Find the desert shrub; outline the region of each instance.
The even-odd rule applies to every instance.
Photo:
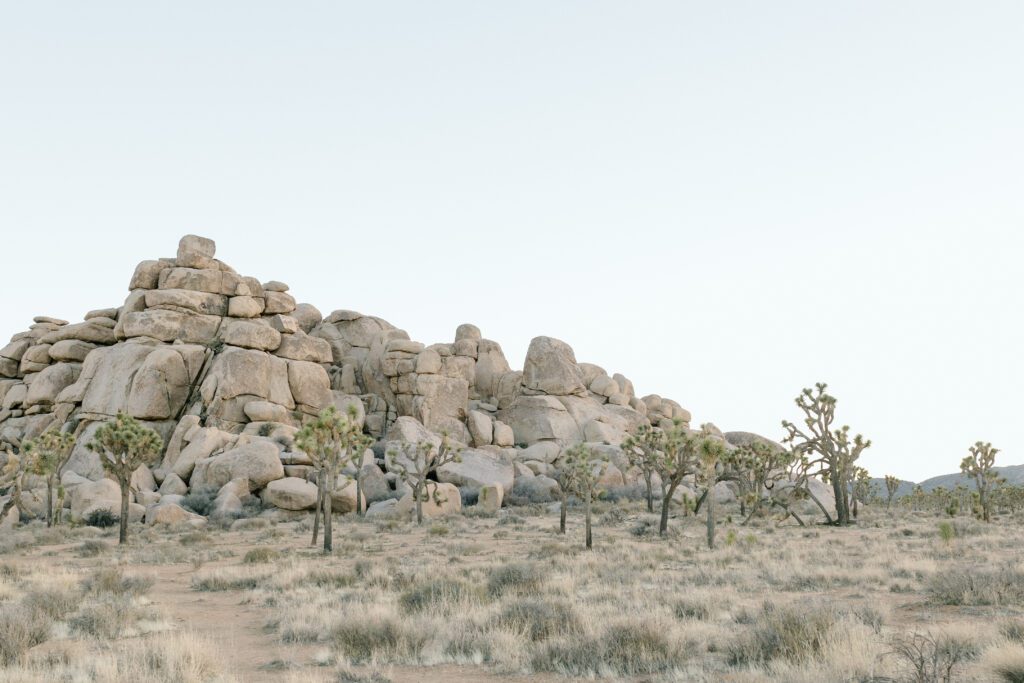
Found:
[[[684,599],[676,601],[672,611],[676,617],[680,619],[705,620],[710,617],[712,609],[709,601],[700,599]]]
[[[92,511],[83,519],[84,523],[88,526],[102,528],[112,527],[119,523],[119,516],[109,509],[105,508],[100,508]]]
[[[399,596],[398,603],[401,609],[407,613],[417,613],[427,611],[444,611],[446,607],[465,601],[473,594],[473,589],[469,584],[461,580],[445,578],[440,578],[410,587]]]
[[[313,586],[319,588],[344,588],[353,586],[356,582],[356,576],[353,574],[339,571],[335,571],[324,569],[315,569],[307,573],[293,582],[294,586]]]
[[[72,613],[78,604],[78,597],[70,591],[56,590],[32,590],[24,595],[21,602],[22,608],[29,611],[37,611],[43,614],[51,620],[64,620],[68,614]]]
[[[646,500],[646,486],[642,483],[637,483],[619,486],[612,486],[605,489],[600,497],[601,500],[610,502],[629,501],[637,501]],[[653,494],[657,498],[658,494]]]
[[[451,531],[449,527],[444,524],[440,523],[434,523],[428,530],[428,535],[433,536],[444,536],[448,535]]]
[[[581,624],[575,612],[571,606],[562,602],[538,599],[525,599],[512,602],[495,618],[495,623],[502,628],[523,633],[532,641],[545,640],[557,635],[570,635],[581,632]]]
[[[1024,621],[1017,619],[1008,619],[1000,624],[999,629],[1001,635],[1008,640],[1020,643],[1024,643]]]
[[[242,563],[247,564],[268,563],[276,560],[281,557],[281,553],[274,549],[266,547],[259,547],[247,551],[243,558]]]
[[[75,633],[99,639],[114,639],[121,636],[131,621],[132,606],[130,595],[110,595],[104,596],[98,601],[84,605],[68,622],[71,629]]]
[[[233,590],[246,590],[258,588],[267,577],[258,575],[247,574],[239,575],[231,575],[223,573],[214,573],[201,577],[193,577],[192,582],[193,590],[204,592],[215,592]]]
[[[821,651],[831,630],[836,625],[837,615],[833,610],[824,606],[799,607],[795,606],[778,607],[767,601],[749,631],[727,647],[727,656],[730,664],[737,665],[764,663],[777,659],[783,659],[798,663],[809,661]]]
[[[44,642],[49,638],[53,621],[43,610],[14,605],[0,605],[0,665],[9,665],[18,662],[27,650]]]
[[[256,517],[247,517],[243,516],[237,521],[229,525],[235,530],[243,531],[242,530],[264,529],[271,525],[267,519]],[[243,503],[243,511],[244,513],[245,505],[248,503]]]
[[[362,620],[346,620],[335,626],[330,635],[330,640],[344,657],[355,663],[376,660],[409,662],[418,660],[431,635],[417,627],[389,617],[378,617]]]
[[[102,541],[94,540],[87,540],[77,547],[77,555],[82,558],[86,558],[97,557],[108,549],[108,545]]]
[[[180,502],[180,505],[186,509],[208,518],[212,512],[214,507],[214,502],[219,491],[219,488],[215,486],[201,486],[193,488]]]
[[[187,546],[197,545],[207,543],[211,541],[210,535],[204,531],[195,531],[182,534],[178,539],[180,544]]]
[[[938,530],[940,538],[947,544],[951,542],[956,536],[956,530],[952,524],[948,522],[941,522],[939,525]]]
[[[18,579],[22,573],[19,568],[13,565],[4,564],[0,564],[0,580],[9,581]]]
[[[1024,572],[1008,567],[991,569],[980,567],[966,569],[943,571],[932,576],[927,585],[927,592],[932,602],[944,605],[967,606],[1008,606],[1024,604]]]
[[[683,652],[670,641],[662,629],[643,621],[635,620],[611,625],[600,637],[578,637],[562,638],[548,643],[534,654],[532,665],[535,670],[555,672],[577,676],[588,676],[606,675],[610,672],[617,676],[635,676],[669,671],[682,664]]]
[[[627,516],[626,512],[621,507],[612,507],[602,514],[599,521],[603,526],[616,526],[626,520]]]
[[[83,582],[83,586],[87,592],[95,594],[108,593],[118,595],[126,595],[130,596],[143,595],[151,589],[154,583],[153,578],[137,576],[126,576],[119,567],[99,568],[94,574]]]
[[[898,635],[891,641],[892,653],[906,670],[912,683],[949,683],[954,680],[954,672],[957,667],[978,655],[978,648],[972,641],[950,634],[940,634],[935,636],[916,632],[909,635]]]
[[[1024,683],[1024,647],[1017,643],[1013,643],[991,649],[986,655],[985,660],[986,667],[993,675],[995,679],[1004,683]]]
[[[523,592],[534,592],[540,589],[543,582],[543,573],[540,567],[531,563],[518,562],[495,567],[490,570],[487,581],[487,592],[491,595],[497,597],[510,591]]]

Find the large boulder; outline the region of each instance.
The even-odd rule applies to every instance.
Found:
[[[196,427],[188,443],[180,452],[177,458],[170,464],[171,472],[183,480],[188,480],[191,476],[197,462],[210,457],[218,450],[223,448],[234,440],[234,435],[215,428],[206,428]]]
[[[208,404],[241,396],[250,396],[265,399],[291,410],[296,406],[289,387],[288,365],[286,361],[260,351],[227,346],[223,352],[217,355],[210,371],[203,383],[201,389],[204,402]]]
[[[187,524],[191,526],[204,526],[207,520],[203,517],[187,510],[175,503],[169,502],[162,502],[151,507],[146,511],[145,520],[148,525],[157,525],[176,526],[182,524]]]
[[[148,354],[132,380],[126,406],[128,414],[139,419],[162,420],[177,416],[188,396],[190,385],[190,377],[182,355],[169,348],[155,348]]]
[[[308,481],[294,477],[286,477],[271,482],[267,485],[262,495],[263,501],[282,509],[293,510],[304,510],[314,508],[317,500],[318,490],[316,485]]]
[[[160,309],[148,309],[143,311],[125,313],[123,320],[123,333],[126,338],[147,337],[164,342],[171,342],[178,340],[188,343],[208,343],[216,337],[222,318],[215,315],[207,315]]]
[[[26,407],[37,405],[50,405],[54,403],[57,397],[64,389],[77,381],[82,369],[82,365],[78,363],[65,363],[61,362],[48,366],[36,375],[33,382],[29,385],[24,403]]]
[[[514,467],[512,463],[504,461],[494,454],[486,451],[471,449],[467,449],[461,452],[460,462],[449,463],[438,469],[437,476],[439,481],[453,484],[471,490],[478,490],[485,486],[493,484],[500,484],[504,490],[512,490],[514,482]]]
[[[280,451],[276,444],[271,441],[263,439],[258,439],[224,452],[220,455],[197,462],[192,477],[191,486],[222,486],[233,479],[243,477],[248,479],[251,492],[260,489],[273,481],[284,477],[284,471],[280,456]]]
[[[422,513],[425,518],[434,518],[462,512],[461,497],[459,490],[455,485],[448,483],[429,483],[426,498],[422,503]],[[415,516],[415,504],[412,493],[410,492],[404,495],[394,507],[395,514],[404,517]]]
[[[550,395],[567,395],[574,394],[585,395],[586,389],[583,380],[583,374],[576,361],[573,350],[568,344],[550,337],[541,336],[533,339],[528,349],[523,371],[522,384],[528,389]]]
[[[221,331],[221,337],[225,343],[233,346],[264,351],[272,351],[280,347],[282,334],[270,326],[260,322],[238,319],[236,320],[226,320]]]
[[[97,481],[82,483],[75,487],[70,497],[71,509],[71,520],[76,522],[84,520],[93,512],[100,509],[107,509],[115,516],[120,515],[121,495],[120,488],[117,483],[109,479],[101,479]]]
[[[577,423],[567,410],[565,405],[554,396],[529,396],[523,395],[516,398],[502,416],[503,421],[512,427],[516,443],[529,445],[539,441],[552,440],[564,445],[575,443],[582,440],[582,434]]]

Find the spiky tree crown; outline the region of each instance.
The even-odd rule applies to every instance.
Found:
[[[96,431],[92,439],[87,445],[88,449],[99,454],[103,467],[120,478],[130,474],[141,465],[150,463],[158,455],[163,446],[163,440],[157,432],[142,425],[134,418],[119,411],[114,420],[101,425]]]
[[[48,430],[34,440],[26,441],[23,445],[23,451],[33,454],[32,469],[34,474],[45,476],[58,471],[67,461],[75,444],[76,440],[73,434],[56,430]]]

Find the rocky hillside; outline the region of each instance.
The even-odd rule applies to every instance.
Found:
[[[620,485],[635,479],[618,447],[625,434],[644,424],[690,421],[690,413],[674,401],[654,394],[639,397],[628,378],[593,364],[578,362],[568,344],[546,336],[533,339],[522,370],[511,369],[498,343],[485,338],[473,324],[459,325],[453,340],[429,345],[411,340],[406,332],[382,319],[348,310],[336,310],[325,316],[310,303],[297,303],[286,284],[242,275],[216,257],[214,241],[189,234],[180,241],[176,257],[142,261],[131,275],[123,304],[91,311],[78,324],[41,316],[0,350],[0,452],[55,427],[74,432],[79,440],[63,478],[74,518],[116,500],[116,486],[106,479],[97,455],[85,448],[96,428],[122,410],[161,434],[165,444],[160,465],[136,472],[134,514],[154,519],[181,519],[180,497],[200,488],[217,492],[214,514],[233,515],[252,495],[285,510],[312,508],[316,487],[307,480],[311,461],[293,446],[293,436],[303,419],[330,405],[356,407],[365,431],[378,441],[362,462],[368,504],[375,515],[401,508],[408,495],[385,458],[389,441],[417,441],[445,431],[467,447],[461,463],[449,465],[438,475],[442,482],[470,490],[489,484],[537,500],[547,500],[558,487],[547,474],[565,446],[583,441],[593,444],[612,460],[605,484]],[[335,505],[343,510],[355,507],[354,487],[344,486],[334,493]],[[459,505],[456,495],[446,505]]]

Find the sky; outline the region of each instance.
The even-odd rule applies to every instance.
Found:
[[[121,304],[136,262],[174,254],[179,236],[195,232],[217,240],[219,257],[245,274],[286,281],[301,302],[381,316],[423,342],[451,341],[458,323],[474,322],[520,367],[532,336],[555,336],[573,345],[578,359],[630,377],[639,391],[673,398],[692,411],[694,421],[781,438],[780,420],[799,418],[793,399],[803,387],[825,380],[839,400],[838,419],[874,441],[860,461],[876,476],[891,473],[914,481],[955,470],[972,442],[993,441],[1002,464],[1024,464],[1021,387],[1024,383],[1024,87],[1024,4],[1017,2],[575,2],[19,2],[0,0],[0,339],[25,329],[35,314],[79,320],[87,310]]]

